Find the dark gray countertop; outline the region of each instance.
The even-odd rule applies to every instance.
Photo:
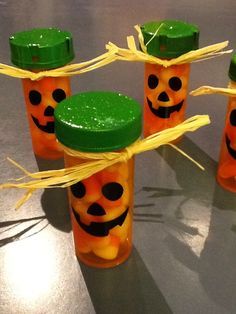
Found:
[[[135,179],[134,246],[132,255],[127,262],[116,268],[103,270],[90,268],[78,263],[74,255],[71,229],[65,190],[38,191],[19,211],[14,211],[14,205],[21,195],[22,191],[10,190],[0,190],[0,313],[145,313],[193,313],[206,313],[223,314],[236,312],[236,266],[236,195],[225,191],[216,183],[215,176],[228,97],[212,95],[188,98],[187,116],[198,114],[209,114],[212,121],[210,125],[184,137],[180,147],[206,168],[205,173],[171,148],[167,147],[137,156]],[[105,45],[109,40],[125,48],[127,35],[136,35],[133,25],[152,20],[174,18],[197,24],[201,29],[200,47],[230,39],[230,48],[236,48],[236,22],[235,18],[236,2],[232,0],[190,1],[186,0],[174,1],[59,1],[7,1],[0,1],[0,62],[10,64],[8,37],[14,32],[28,28],[54,26],[71,31],[73,35],[77,62],[87,60],[104,52]],[[60,167],[62,163],[36,160],[32,152],[20,80],[0,75],[0,183],[22,174],[5,160],[8,155],[30,171],[48,168]],[[122,92],[142,102],[143,96],[143,64],[119,62],[93,72],[72,78],[73,93],[88,90],[110,90]],[[219,58],[192,64],[189,91],[201,85],[226,86],[228,82],[227,73],[231,54]]]

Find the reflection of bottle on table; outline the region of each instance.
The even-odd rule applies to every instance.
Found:
[[[127,259],[130,254],[132,246],[133,178],[133,171],[134,161],[132,157],[127,162],[123,161],[116,163],[73,185],[69,189],[69,195],[73,233],[76,253],[79,259],[90,266],[106,268],[118,265]],[[72,96],[60,103],[55,110],[55,130],[58,140],[65,146],[74,150],[91,154],[96,153],[119,151],[137,140],[141,132],[141,112],[140,105],[130,98],[119,94],[108,92],[89,92]],[[67,168],[87,161],[70,155],[65,151],[65,162]]]
[[[58,103],[70,95],[70,79],[67,77],[46,77],[36,81],[28,79],[22,79],[27,112],[29,123],[34,153],[41,158],[50,159],[56,159],[63,156],[62,152],[56,140],[54,129],[54,109]],[[12,63],[20,68],[29,70],[35,72],[52,69],[64,66],[72,60],[74,56],[71,33],[57,29],[49,28],[47,29],[36,29],[15,33],[10,38],[11,57]]]
[[[230,97],[229,99],[227,111],[226,116],[225,127],[223,133],[218,169],[217,174],[217,180],[220,185],[226,189],[236,193],[236,97]],[[231,61],[229,71],[229,78],[231,79],[229,84],[229,88],[233,88],[236,89],[236,55],[234,55]]]
[[[166,68],[161,65],[146,63],[145,65],[144,92],[145,96],[144,103],[144,135],[147,136],[167,128],[176,126],[183,121],[185,117],[186,103],[190,68],[190,64],[183,64],[170,66]],[[178,57],[190,51],[198,48],[199,29],[196,26],[179,21],[168,20],[157,22],[150,22],[142,25],[141,30],[146,48],[149,55],[168,60]]]

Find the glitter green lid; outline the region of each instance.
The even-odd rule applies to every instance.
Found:
[[[150,22],[146,23],[141,26],[141,30],[144,38],[144,43],[147,48],[147,53],[154,56],[162,58],[175,58],[179,56],[192,50],[198,49],[199,35],[199,30],[197,26],[180,21],[174,20],[164,20],[162,21],[158,21]]]
[[[19,32],[12,35],[9,39],[10,46],[11,50],[11,60],[13,64],[21,68],[26,69],[50,69],[64,66],[72,60],[74,56],[72,37],[70,33],[66,31],[62,31],[58,29],[54,28],[49,28],[43,29],[35,29]]]
[[[90,152],[107,152],[121,149],[128,146],[140,137],[142,125],[141,105],[131,98],[118,93],[97,91],[98,92],[90,92],[82,93],[69,97],[58,104],[55,110],[55,131],[57,139],[64,145],[75,150]]]

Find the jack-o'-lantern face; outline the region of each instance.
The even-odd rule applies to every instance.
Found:
[[[45,125],[41,124],[40,123],[38,118],[37,118],[32,114],[31,113],[31,117],[35,125],[42,131],[48,133],[54,133],[54,122],[49,120]],[[30,90],[29,95],[29,100],[32,106],[40,106],[42,101],[42,95],[40,91],[34,90]],[[66,98],[66,95],[63,89],[57,88],[52,93],[52,95],[53,103],[57,103],[61,101]],[[42,109],[43,110],[43,116],[52,118],[54,115],[54,109],[55,107],[51,105],[52,103],[51,101],[51,104],[49,104]]]
[[[127,184],[117,172],[104,171],[101,173],[79,182],[71,186],[71,192],[73,196],[72,207],[72,211],[79,226],[88,234],[97,237],[105,237],[109,235],[110,231],[118,226],[122,226],[129,212],[129,193]]]
[[[232,97],[229,102],[228,109],[226,117],[225,129],[224,130],[221,148],[220,158],[218,167],[218,171],[217,176],[219,181],[222,182],[223,186],[226,186],[235,192],[236,163],[236,101]]]
[[[151,113],[155,116],[161,119],[169,119],[174,114],[181,111],[183,108],[184,104],[187,94],[187,88],[189,72],[189,66],[188,64],[173,66],[166,68],[156,65],[148,64],[146,65],[145,82],[145,91],[146,103]]]
[[[38,81],[23,80],[23,84],[26,103],[31,129],[35,128],[43,133],[54,134],[54,109],[58,103],[64,99],[68,96],[70,92],[68,83],[66,78],[44,78]]]
[[[69,190],[69,196],[71,208],[71,213],[73,232],[76,252],[80,257],[85,256],[90,260],[96,261],[113,260],[121,258],[125,252],[131,249],[132,237],[132,220],[133,198],[133,172],[134,168],[133,157],[127,162],[121,162],[107,168],[71,186]],[[77,159],[70,157],[66,159],[66,166],[72,166],[78,163]]]
[[[61,158],[63,154],[62,150],[57,141],[54,131],[54,109],[58,103],[70,95],[70,82],[68,77],[62,77],[54,78],[46,77],[38,81],[32,81],[29,79],[23,79],[23,85],[25,100],[27,112],[31,135],[33,148],[35,154],[40,157],[48,159],[54,159]]]

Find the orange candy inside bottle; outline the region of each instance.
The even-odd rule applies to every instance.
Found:
[[[33,81],[29,79],[22,79],[25,100],[32,142],[34,153],[39,157],[46,159],[57,159],[63,157],[63,153],[56,139],[54,131],[54,110],[57,104],[71,94],[69,78],[63,77],[53,78],[45,77],[38,81]]]
[[[217,180],[220,185],[224,188],[232,192],[236,192],[236,97],[230,97],[229,100],[226,116],[225,126],[222,139],[220,155],[217,173]],[[230,86],[228,86],[232,88],[236,88],[236,82],[231,81]]]
[[[69,188],[69,196],[71,211],[71,216],[75,247],[77,257],[86,264],[91,266],[105,268],[115,266],[125,261],[131,252],[132,244],[132,222],[133,200],[133,172],[134,162],[131,158],[127,163],[124,162],[113,165],[81,181]],[[65,154],[65,162],[67,167],[83,162],[83,161]]]
[[[174,65],[166,68],[160,65],[156,65],[147,63],[145,65],[145,74],[144,93],[145,97],[144,102],[144,136],[146,137],[167,128],[173,127],[184,121],[185,118],[186,102],[190,69],[190,64]]]

